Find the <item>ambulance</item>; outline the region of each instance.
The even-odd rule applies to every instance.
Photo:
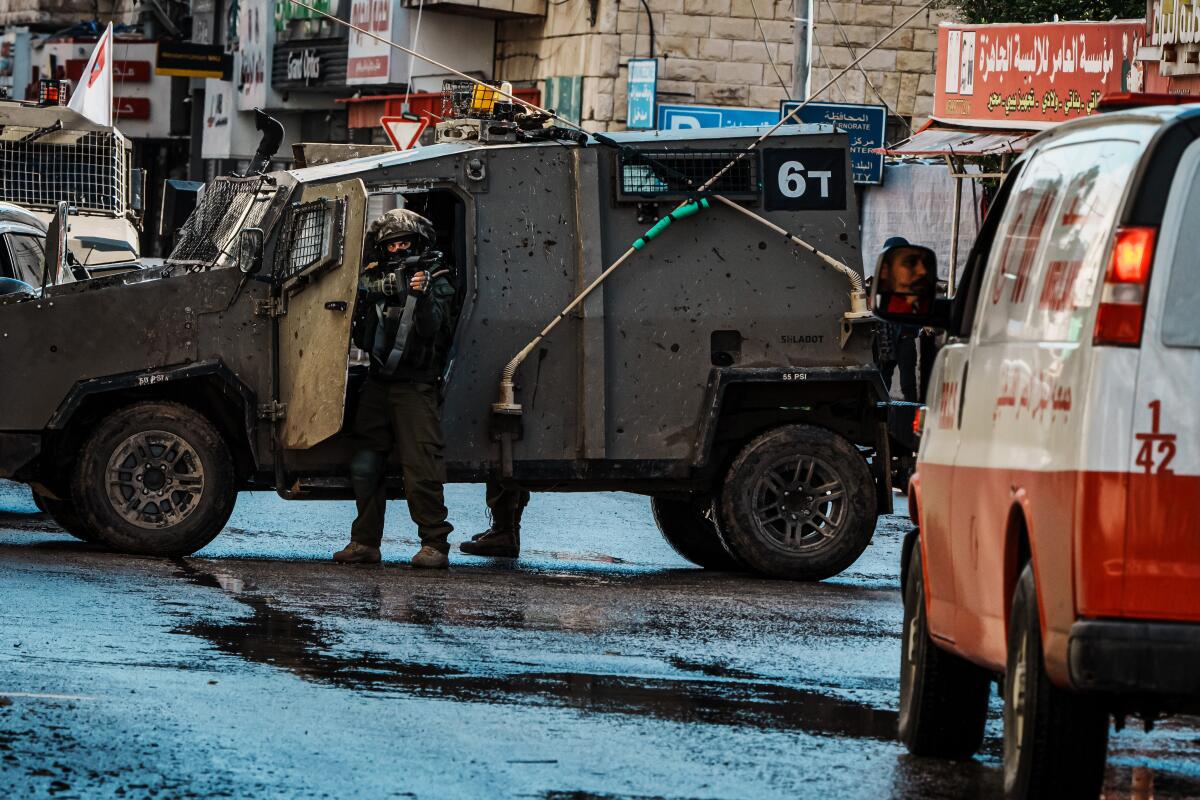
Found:
[[[953,301],[935,297],[933,252],[913,245],[894,248],[881,255],[874,302],[878,315],[893,321],[941,327],[949,337],[934,366],[915,474],[909,485],[910,514],[917,527],[903,549],[904,630],[901,668],[900,737],[913,754],[969,759],[981,746],[992,680],[1004,699],[1004,787],[1009,798],[1097,797],[1102,787],[1110,720],[1119,727],[1132,714],[1150,724],[1163,713],[1194,712],[1200,704],[1200,510],[1200,106],[1170,106],[1102,114],[1057,126],[1037,136],[996,194]]]

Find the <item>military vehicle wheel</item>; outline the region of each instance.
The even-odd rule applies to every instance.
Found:
[[[764,575],[795,580],[818,580],[837,575],[855,561],[870,542],[876,522],[876,487],[866,462],[851,442],[829,431],[808,425],[797,424],[780,427],[755,438],[739,453],[729,470],[721,498],[722,530],[730,551],[751,569]]]
[[[231,515],[236,498],[235,474],[230,454],[218,431],[206,418],[184,405],[166,402],[146,402],[121,408],[102,420],[85,443],[73,477],[72,496],[84,523],[95,530],[98,541],[118,551],[159,556],[184,556],[202,548],[219,533]]]
[[[84,542],[93,543],[97,541],[94,532],[86,526],[70,501],[53,499],[34,490],[33,495],[34,501],[38,508],[50,516],[53,521],[68,534]]]
[[[666,540],[679,555],[690,562],[706,569],[725,571],[739,571],[741,567],[724,547],[715,523],[707,514],[713,502],[709,497],[686,499],[660,496],[652,498],[652,510],[657,525]]]

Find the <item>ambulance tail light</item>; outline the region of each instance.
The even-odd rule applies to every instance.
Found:
[[[1118,229],[1114,238],[1111,257],[1103,285],[1094,334],[1094,344],[1136,346],[1140,344],[1151,266],[1153,260],[1156,229],[1151,227],[1124,227]]]

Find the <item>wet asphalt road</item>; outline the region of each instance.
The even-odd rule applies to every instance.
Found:
[[[416,548],[402,502],[391,503],[382,567],[339,567],[324,561],[343,542],[353,513],[349,503],[288,503],[266,494],[243,495],[228,529],[197,557],[175,561],[115,556],[74,541],[37,513],[19,486],[0,483],[0,797],[191,797],[880,798],[996,798],[1000,796],[998,699],[982,755],[968,764],[948,764],[911,758],[895,740],[899,643],[898,551],[906,522],[901,517],[883,518],[871,547],[845,575],[820,584],[792,584],[698,571],[679,559],[657,535],[645,498],[616,494],[536,495],[525,520],[526,557],[514,565],[455,556],[450,574],[413,572],[406,559]],[[1108,797],[1200,797],[1200,724],[1190,720],[1116,735],[1110,747]],[[481,487],[449,487],[455,542],[484,527]],[[1134,769],[1153,779],[1153,795],[1132,794]]]

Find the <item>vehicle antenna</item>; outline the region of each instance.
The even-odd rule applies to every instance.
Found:
[[[863,281],[860,275],[847,265],[818,250],[810,244],[781,228],[760,215],[721,196],[707,191],[725,174],[781,127],[795,118],[799,111],[811,101],[812,97],[821,94],[903,27],[932,5],[935,0],[927,1],[895,26],[809,97],[759,137],[696,190],[698,195],[707,194],[727,206],[758,222],[819,257],[846,275],[851,285],[851,309],[845,316],[846,321],[870,318],[871,314],[867,307]],[[514,380],[516,371],[524,360],[557,325],[641,247],[631,246],[586,287],[581,293],[504,367],[500,383],[498,401],[492,405],[497,413],[520,414],[520,405],[515,402]],[[695,199],[689,198],[670,212],[664,219],[690,211]]]
[[[578,124],[565,119],[552,112],[526,100],[520,98],[502,88],[493,86],[480,79],[467,74],[437,60],[350,23],[300,0],[290,0],[288,1],[329,20],[369,37],[458,77],[488,89],[530,110],[557,120],[567,126],[589,135],[594,135]]]
[[[530,110],[547,116],[594,139],[601,145],[622,149],[621,145],[607,136],[591,131],[546,109],[425,55],[350,23],[300,0],[288,0],[294,4],[470,82],[489,89]],[[492,405],[494,411],[507,414],[520,413],[520,405],[515,402],[514,376],[521,363],[570,311],[574,309],[641,247],[631,246],[590,284],[504,367],[500,383],[498,401]],[[797,115],[813,98],[829,88],[897,32],[931,6],[937,0],[926,0],[844,68],[749,145],[720,170],[695,190],[697,196],[711,194],[709,190],[717,181],[781,127],[795,119]],[[795,235],[784,231],[784,235],[791,241],[814,253],[846,275],[851,285],[851,310],[844,316],[847,321],[869,318],[862,278],[851,267],[821,252]],[[695,198],[688,198],[666,216],[677,218],[694,212]],[[739,206],[738,211],[778,233],[782,229],[756,213]],[[731,208],[737,205],[714,194],[712,196]]]

